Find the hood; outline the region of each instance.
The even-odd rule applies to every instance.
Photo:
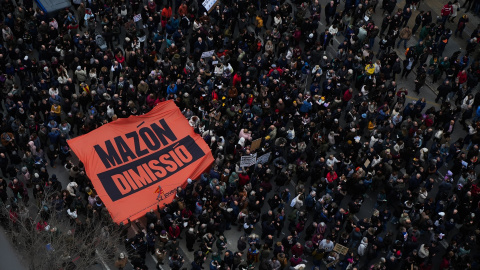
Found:
[[[75,182],[70,182],[68,185],[68,187],[76,187],[74,188],[78,187],[78,184]]]

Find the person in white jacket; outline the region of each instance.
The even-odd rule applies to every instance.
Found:
[[[338,28],[336,24],[332,24],[329,28],[330,35],[331,34],[333,35],[331,36],[335,36],[337,35],[339,31],[338,32]]]
[[[69,208],[68,210],[67,208],[67,213],[70,218],[72,219],[76,219],[78,217],[77,213],[77,209],[73,208]]]
[[[283,22],[282,18],[280,14],[277,14],[274,18],[274,27],[276,27],[276,28],[282,25],[282,21]]]
[[[365,237],[364,237],[361,242],[357,250],[358,255],[360,256],[364,256],[366,254],[368,246],[368,239]]]
[[[325,250],[325,252],[330,252],[332,251],[334,247],[334,243],[331,241],[329,237],[328,237],[324,239],[319,243],[319,248]]]
[[[457,11],[459,10],[461,5],[460,4],[458,1],[459,0],[456,0],[452,5],[452,14],[451,12],[449,19],[448,17],[449,22],[454,23],[455,18],[457,17],[458,13]]]
[[[69,192],[71,196],[76,196],[75,191],[76,188],[78,188],[78,184],[75,182],[70,182],[67,186],[66,188],[68,192]]]
[[[420,247],[419,251],[418,252],[418,256],[423,259],[427,258],[428,256],[429,258],[429,246],[427,246],[424,244],[423,243]]]
[[[474,103],[474,99],[473,95],[470,94],[468,95],[463,99],[461,107],[462,110],[466,110],[472,107]]]

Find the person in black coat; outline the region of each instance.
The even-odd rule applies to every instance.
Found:
[[[330,1],[325,7],[325,17],[327,25],[330,25],[330,18],[334,17],[334,16],[336,12],[337,4],[336,5],[335,1]]]
[[[332,34],[330,34],[328,29],[326,29],[324,33],[320,34],[319,40],[323,50],[326,51],[326,50],[328,46],[332,40]]]
[[[267,221],[262,222],[262,232],[261,239],[265,239],[268,235],[274,235],[276,229],[275,226],[275,221],[271,221],[265,220]]]
[[[224,266],[223,268],[225,269],[227,268],[226,266],[228,266],[230,268],[232,268],[234,261],[234,256],[232,252],[233,251],[227,250],[224,255],[224,259],[223,259],[222,263]]]
[[[418,94],[420,94],[420,90],[423,85],[425,84],[426,76],[426,64],[424,64],[418,69],[417,70],[417,76],[415,80],[415,89],[414,91]]]
[[[449,80],[445,80],[445,82],[437,88],[438,92],[437,96],[435,100],[435,102],[438,102],[441,98],[442,100],[443,101],[452,90],[452,88]]]

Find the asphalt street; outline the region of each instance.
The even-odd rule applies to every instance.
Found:
[[[27,268],[21,261],[21,259],[16,252],[14,247],[13,247],[5,234],[4,230],[0,226],[0,270],[10,270],[14,269],[17,270],[26,270]]]

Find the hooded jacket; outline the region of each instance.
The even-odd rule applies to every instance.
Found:
[[[423,259],[427,258],[429,255],[429,250],[425,248],[425,244],[422,244],[420,247],[420,248],[418,252],[418,256]]]
[[[357,251],[359,256],[361,256],[365,255],[366,251],[367,251],[368,243],[368,239],[365,237],[364,237],[361,242],[359,246]]]
[[[75,182],[70,182],[67,186],[66,188],[68,192],[69,192],[71,196],[76,196],[75,193],[75,188],[78,188],[78,184]]]

